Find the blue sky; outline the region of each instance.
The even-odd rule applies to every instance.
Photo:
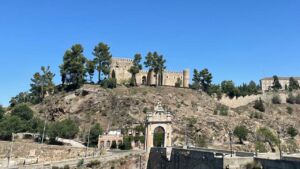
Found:
[[[0,104],[7,105],[10,98],[18,93],[29,89],[30,79],[35,72],[39,70],[42,65],[49,65],[56,74],[55,82],[59,84],[60,80],[58,65],[62,62],[62,57],[66,49],[70,48],[74,43],[81,43],[85,49],[85,55],[90,59],[92,50],[98,42],[104,42],[110,45],[113,56],[122,57],[131,57],[138,52],[144,55],[149,51],[157,51],[167,59],[167,68],[171,70],[181,70],[185,68],[196,69],[208,68],[213,74],[215,83],[225,80],[233,80],[238,84],[252,80],[258,81],[262,77],[276,74],[282,76],[295,76],[300,75],[299,65],[300,61],[300,1],[294,0],[196,0],[153,0],[149,1],[143,0],[62,0],[2,0],[0,7],[0,76],[1,80],[0,87]]]

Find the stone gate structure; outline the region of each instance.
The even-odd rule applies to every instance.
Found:
[[[164,143],[163,147],[171,147],[172,145],[172,116],[170,112],[165,111],[160,103],[157,103],[159,104],[155,107],[154,112],[148,112],[147,115],[146,124],[145,143],[145,148],[147,152],[150,152],[151,147],[155,146],[154,145],[154,133],[155,129],[160,128],[162,128],[164,131]]]
[[[124,58],[113,58],[112,57],[110,77],[112,75],[112,71],[114,71],[116,76],[117,81],[118,85],[129,81],[131,77],[131,75],[128,71],[133,64],[133,60],[132,59]],[[161,85],[166,86],[175,86],[175,84],[179,79],[181,82],[180,86],[185,88],[189,87],[189,71],[190,70],[186,69],[184,71],[180,72],[168,71],[164,71],[162,76],[158,77],[158,80]],[[156,83],[156,78],[154,72],[142,70],[141,72],[136,75],[137,84],[140,85],[155,85]]]

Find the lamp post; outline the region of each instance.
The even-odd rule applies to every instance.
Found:
[[[229,133],[230,144],[230,148],[231,158],[233,156],[232,143],[232,134],[233,134],[230,130]]]
[[[281,146],[280,136],[280,132],[278,131],[277,131],[278,139],[279,143],[278,144],[279,151],[280,159],[282,159],[282,155]]]

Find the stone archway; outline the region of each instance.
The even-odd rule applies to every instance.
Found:
[[[156,147],[164,147],[165,137],[165,129],[163,127],[159,126],[155,128],[153,134],[153,146]]]
[[[155,107],[154,112],[148,112],[147,115],[146,124],[146,128],[145,149],[149,152],[152,147],[157,147],[155,146],[164,147],[171,147],[172,145],[172,117],[170,112],[166,112],[163,108],[160,103]],[[156,137],[157,130],[159,130],[163,131],[163,135],[159,136],[163,138],[163,143],[161,143],[157,144],[154,140]]]

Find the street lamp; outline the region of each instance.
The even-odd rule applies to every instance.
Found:
[[[230,144],[230,148],[231,158],[233,156],[232,143],[232,135],[233,135],[232,131],[229,131]]]
[[[280,136],[280,132],[278,130],[277,132],[278,139],[279,143],[278,145],[279,151],[280,159],[282,159],[282,155],[281,146]]]

